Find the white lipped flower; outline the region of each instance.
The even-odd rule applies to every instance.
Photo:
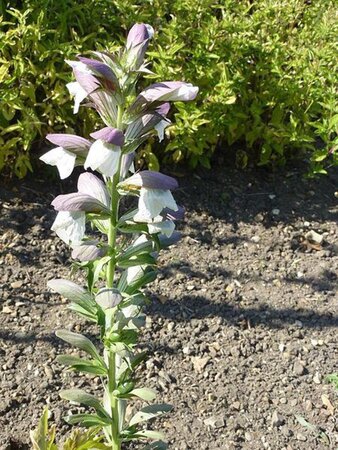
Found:
[[[70,94],[70,95],[74,96],[74,102],[73,113],[76,114],[78,113],[81,102],[86,98],[88,94],[85,90],[80,84],[79,82],[75,81],[76,82],[71,82],[67,84],[66,85],[67,88]]]
[[[51,228],[58,236],[62,240],[67,244],[73,246],[80,244],[85,234],[85,212],[81,211],[60,211],[57,215],[55,220]]]
[[[52,204],[58,213],[54,222],[51,228],[64,242],[73,247],[80,245],[85,234],[86,212],[100,212],[104,211],[109,212],[110,198],[109,194],[104,183],[92,173],[82,173],[78,180],[78,192],[58,196],[53,200]]]
[[[138,205],[138,211],[134,217],[134,220],[138,222],[146,222],[157,217],[161,213],[164,208],[168,208],[174,211],[178,211],[178,207],[170,190],[154,189],[142,187],[140,190],[140,193]]]
[[[120,157],[121,157],[121,148],[124,144],[124,135],[120,130],[110,127],[104,127],[104,128],[90,135],[96,140],[89,149],[88,155],[84,164],[85,169],[89,168],[100,171],[104,176],[109,177],[114,176],[118,169]]]
[[[153,222],[148,223],[148,230],[150,234],[154,234],[159,233],[166,236],[167,237],[171,237],[171,236],[175,230],[175,223],[171,220],[163,220],[162,216],[158,216],[158,221],[156,217]]]
[[[61,179],[64,179],[71,175],[76,164],[77,157],[80,157],[84,159],[87,154],[91,144],[89,140],[79,136],[70,134],[47,134],[46,139],[57,146],[40,157],[40,159],[47,164],[57,167]]]
[[[118,169],[118,165],[121,153],[121,148],[117,146],[104,141],[100,139],[93,143],[93,144],[90,148],[88,155],[84,164],[85,169],[91,168],[93,170],[97,170],[107,177],[111,177],[114,176]]]
[[[62,147],[57,147],[40,156],[40,160],[52,166],[56,166],[59,172],[60,178],[64,179],[70,176],[75,166],[76,156],[75,154],[67,150]]]

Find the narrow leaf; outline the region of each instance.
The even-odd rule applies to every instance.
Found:
[[[96,360],[92,361],[87,360],[77,357],[69,355],[60,355],[56,358],[59,363],[69,367],[74,370],[82,371],[82,372],[94,374],[99,375],[103,375],[107,373],[107,368],[100,363]]]
[[[47,286],[64,297],[73,302],[76,303],[86,302],[90,304],[94,304],[93,298],[90,293],[80,286],[79,286],[71,281],[63,279],[52,279],[47,282]]]
[[[96,414],[73,414],[75,415],[70,415],[65,417],[66,422],[72,425],[75,424],[80,424],[83,426],[88,428],[94,426],[100,426],[111,425],[111,420],[107,419],[108,418],[101,417]]]
[[[91,407],[105,415],[107,414],[104,409],[101,403],[94,395],[86,393],[86,392],[80,389],[67,389],[69,390],[64,390],[60,392],[60,397],[64,399]]]
[[[136,388],[130,392],[130,395],[133,395],[138,397],[146,401],[151,401],[155,399],[157,394],[153,389],[147,388]]]
[[[95,359],[99,361],[103,361],[93,343],[86,337],[80,334],[74,333],[70,331],[66,330],[59,330],[56,332],[56,336],[68,343],[84,351],[89,354]]]
[[[172,410],[172,406],[167,404],[160,404],[156,405],[150,405],[143,408],[134,415],[130,421],[129,425],[131,426],[137,424],[141,422],[147,421],[169,412]]]

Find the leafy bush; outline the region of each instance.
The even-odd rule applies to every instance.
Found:
[[[154,153],[163,161],[188,161],[193,168],[200,163],[208,168],[211,156],[216,146],[228,151],[235,151],[238,165],[244,167],[249,163],[281,165],[291,158],[306,155],[311,165],[312,173],[323,173],[327,165],[337,162],[337,132],[338,116],[335,97],[337,74],[335,43],[338,27],[335,17],[335,2],[331,0],[217,0],[147,0],[140,2],[136,0],[83,0],[80,5],[74,0],[25,0],[19,10],[7,10],[0,24],[0,57],[2,61],[0,72],[0,121],[2,144],[0,165],[15,160],[15,172],[22,176],[29,165],[28,151],[37,136],[43,135],[51,128],[65,131],[67,127],[83,133],[68,107],[61,87],[68,79],[68,72],[62,60],[82,51],[110,47],[113,40],[122,39],[130,25],[136,21],[149,22],[155,27],[158,37],[150,52],[154,70],[160,79],[185,79],[200,87],[200,102],[196,105],[178,105],[175,113],[175,124],[168,132],[171,139],[160,146],[144,147],[143,154],[152,168],[156,168],[157,160]],[[82,111],[81,120],[85,119],[85,128],[92,119],[87,111]],[[168,60],[176,62],[169,69]]]

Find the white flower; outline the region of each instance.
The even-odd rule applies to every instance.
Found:
[[[121,153],[121,148],[113,144],[110,144],[100,139],[97,139],[90,148],[84,166],[85,169],[91,168],[93,170],[98,170],[104,175],[108,177],[114,176],[118,169],[119,160]]]
[[[169,220],[164,220],[164,221],[148,223],[148,230],[150,234],[160,233],[168,237],[171,237],[175,229],[175,224],[173,221]]]
[[[167,127],[171,124],[169,120],[167,118],[166,120],[162,120],[154,126],[155,129],[158,135],[159,141],[160,143],[164,138],[164,132]]]
[[[85,212],[81,211],[60,211],[57,215],[55,220],[51,228],[66,244],[71,245],[78,245],[80,244],[85,233]]]
[[[134,216],[134,220],[140,222],[144,221],[146,222],[152,219],[157,217],[165,207],[177,211],[178,207],[174,199],[170,190],[155,189],[151,189],[142,187],[140,190],[140,195],[138,205],[138,213]]]
[[[67,150],[62,147],[56,147],[46,153],[39,158],[48,165],[56,166],[59,172],[61,180],[67,178],[72,172],[75,166],[76,154],[73,153]]]
[[[88,94],[78,82],[71,82],[66,85],[66,86],[70,94],[74,96],[74,105],[73,112],[74,114],[78,113],[79,107],[81,102],[86,98]]]

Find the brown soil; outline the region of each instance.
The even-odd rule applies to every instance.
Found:
[[[337,227],[335,219],[334,174],[316,181],[304,181],[296,170],[271,178],[262,173],[217,172],[181,179],[181,188],[176,196],[187,209],[186,219],[180,227],[185,236],[177,246],[161,255],[159,278],[148,290],[152,300],[140,346],[149,349],[149,359],[142,373],[146,385],[157,388],[160,400],[174,405],[173,412],[153,425],[165,431],[172,450],[262,450],[311,450],[337,448],[338,442],[334,411],[338,399],[332,384],[327,383],[324,376],[337,371],[337,301],[335,297],[337,274]],[[65,373],[54,359],[66,349],[53,333],[56,329],[67,328],[91,334],[95,332],[69,312],[61,299],[46,290],[46,281],[52,277],[68,276],[70,263],[68,250],[49,229],[54,216],[49,203],[62,188],[57,181],[54,186],[42,181],[34,180],[1,189],[0,246],[0,450],[28,449],[29,429],[34,428],[46,402],[51,412],[51,419],[62,433],[67,428],[61,418],[70,407],[59,399],[58,391],[63,388],[86,386],[93,391],[99,389],[98,380]],[[323,237],[322,244],[315,244],[304,237],[312,229]],[[297,421],[296,414],[315,427],[310,429]]]

